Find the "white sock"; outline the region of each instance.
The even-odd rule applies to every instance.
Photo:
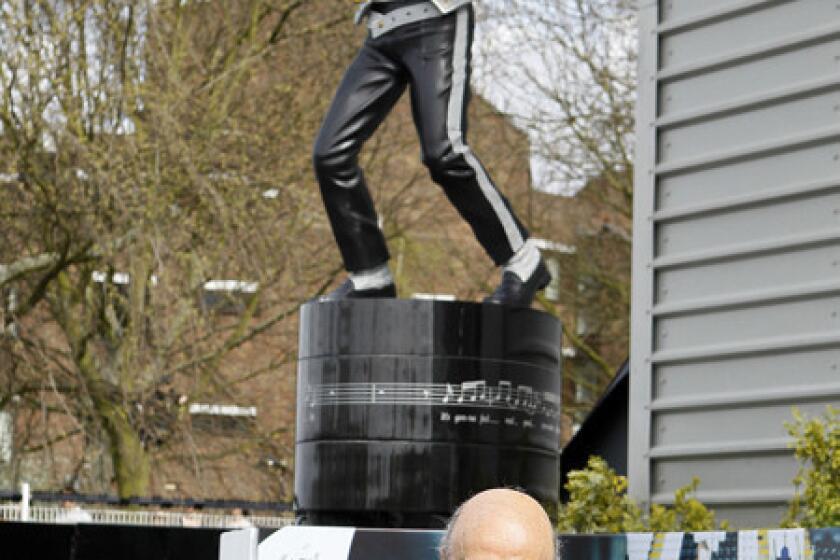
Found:
[[[349,276],[352,283],[356,290],[367,290],[383,288],[394,283],[394,281],[387,263],[379,267],[350,274]]]
[[[532,239],[528,239],[523,245],[502,268],[503,272],[512,272],[518,276],[523,282],[527,281],[535,271],[540,261],[541,256],[538,248]]]

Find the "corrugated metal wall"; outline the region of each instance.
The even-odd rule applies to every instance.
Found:
[[[700,498],[737,526],[776,525],[780,520],[793,491],[791,480],[797,470],[784,426],[794,405],[809,413],[821,413],[828,403],[840,403],[840,0],[642,0],[636,185],[629,471],[632,495],[645,502],[668,503],[675,489],[700,476]]]

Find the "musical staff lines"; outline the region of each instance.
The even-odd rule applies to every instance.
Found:
[[[532,415],[537,414],[559,419],[560,411],[560,397],[554,393],[534,390],[531,386],[523,385],[513,386],[509,381],[499,381],[497,385],[490,385],[484,380],[474,380],[460,383],[364,383],[360,382],[311,385],[304,388],[304,404],[309,407],[324,406],[381,405],[417,405],[465,407],[523,412]]]

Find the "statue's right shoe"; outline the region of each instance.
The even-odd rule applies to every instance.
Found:
[[[350,278],[348,278],[339,286],[335,290],[317,298],[317,301],[323,302],[338,301],[346,299],[381,298],[396,298],[396,289],[394,283],[378,288],[361,290],[357,290],[354,286]]]
[[[484,303],[503,305],[514,307],[530,307],[537,292],[547,287],[551,280],[551,276],[544,262],[540,260],[537,267],[526,281],[522,281],[514,272],[504,271],[501,283],[494,293],[484,299]]]

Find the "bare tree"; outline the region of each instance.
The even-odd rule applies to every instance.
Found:
[[[575,255],[563,261],[560,306],[541,300],[548,310],[563,315],[569,342],[577,349],[579,357],[568,362],[565,374],[581,389],[583,402],[571,411],[580,416],[591,405],[627,355],[629,334],[630,252],[632,222],[634,114],[636,75],[636,32],[634,3],[622,0],[519,0],[483,3],[478,79],[479,86],[515,120],[531,139],[537,187],[574,198],[558,206],[558,216],[534,225],[539,235],[577,247]],[[572,222],[572,229],[557,223]]]
[[[20,461],[33,454],[54,458],[53,471],[73,480],[103,451],[107,459],[104,471],[121,496],[145,495],[164,465],[178,462],[195,474],[224,456],[290,458],[288,438],[277,439],[277,426],[262,426],[227,446],[204,446],[190,429],[187,406],[194,401],[235,400],[242,386],[288,368],[294,359],[294,315],[299,304],[328,282],[335,269],[330,243],[317,228],[323,225],[316,191],[299,187],[309,179],[309,146],[324,102],[303,88],[321,78],[325,65],[317,39],[333,32],[337,2],[304,12],[302,0],[275,2],[147,2],[64,0],[25,0],[0,4],[0,157],[2,170],[0,288],[5,297],[1,405],[17,402]],[[248,294],[237,316],[214,313],[198,305],[206,281],[216,278],[247,280],[260,288]],[[227,367],[259,336],[277,342],[277,353]],[[289,490],[285,482],[268,484],[281,496]],[[341,62],[327,59],[330,70]],[[279,473],[265,472],[268,481]]]

